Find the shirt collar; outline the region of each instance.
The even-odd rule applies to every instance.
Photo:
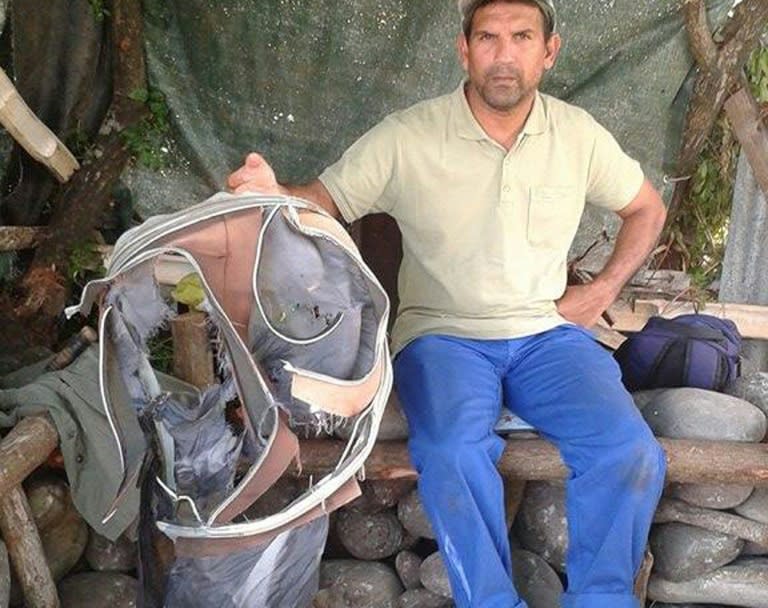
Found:
[[[454,93],[454,124],[457,135],[462,138],[472,140],[483,140],[490,139],[477,120],[472,112],[465,94],[465,87],[466,81],[463,81]],[[538,135],[545,132],[547,123],[547,113],[541,95],[537,90],[531,111],[523,127],[522,134],[527,135]]]

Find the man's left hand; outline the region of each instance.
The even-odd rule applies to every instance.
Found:
[[[613,302],[617,296],[615,290],[596,282],[591,284],[569,286],[562,297],[556,303],[558,313],[570,322],[589,328],[593,326],[598,322],[602,315]]]

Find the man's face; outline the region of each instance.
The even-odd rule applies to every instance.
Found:
[[[459,51],[463,66],[469,77],[469,84],[489,108],[498,112],[507,113],[532,96],[537,89],[544,72],[553,66],[560,47],[559,35],[554,34],[546,41],[544,33],[544,18],[537,6],[524,3],[503,1],[489,4],[477,10],[473,19],[469,40],[462,33],[459,38]]]

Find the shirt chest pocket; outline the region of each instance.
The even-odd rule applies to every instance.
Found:
[[[584,201],[577,188],[568,186],[531,187],[529,197],[527,236],[530,245],[539,248],[568,250],[575,235],[584,205]]]

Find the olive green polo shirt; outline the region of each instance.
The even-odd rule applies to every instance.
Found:
[[[485,133],[471,111],[462,86],[452,93],[390,115],[361,138],[319,176],[347,222],[371,213],[385,212],[395,219],[403,235],[403,258],[398,281],[400,305],[392,334],[392,348],[395,353],[419,335],[441,334],[482,339],[514,338],[539,333],[566,322],[557,312],[554,301],[562,296],[566,286],[567,256],[586,203],[618,211],[636,197],[645,178],[639,164],[626,155],[612,136],[585,111],[544,94],[538,95],[518,141],[509,152]]]

